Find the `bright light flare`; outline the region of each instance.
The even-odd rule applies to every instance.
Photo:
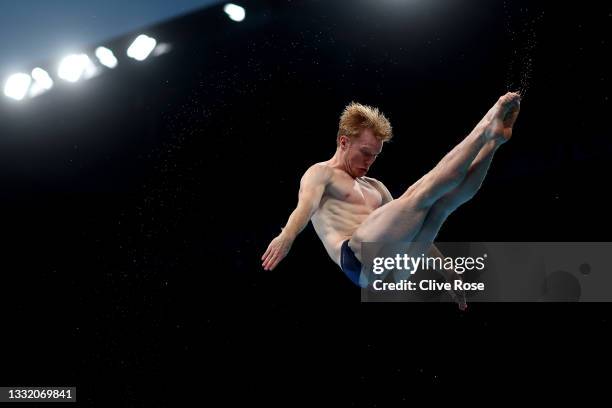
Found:
[[[10,76],[7,80],[4,87],[4,93],[6,96],[19,101],[23,99],[27,93],[31,83],[31,78],[28,74],[22,73],[17,73]]]
[[[66,57],[60,63],[58,71],[58,76],[63,79],[69,82],[76,82],[82,78],[90,78],[96,74],[97,70],[90,59],[86,54],[74,54]]]
[[[117,59],[111,50],[105,47],[98,47],[95,51],[95,55],[101,64],[111,69],[115,68],[118,63]]]
[[[232,21],[240,22],[243,21],[246,15],[245,9],[243,7],[236,5],[232,3],[229,3],[224,6],[224,11]]]
[[[154,38],[142,34],[137,37],[129,47],[127,51],[128,57],[132,58],[138,61],[142,61],[147,58],[156,46],[157,42]]]
[[[52,88],[54,83],[50,76],[46,71],[38,67],[33,69],[31,75],[34,81],[30,89],[30,97],[34,97],[39,95],[47,91]]]

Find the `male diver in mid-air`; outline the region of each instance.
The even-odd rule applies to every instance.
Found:
[[[409,252],[416,254],[426,253],[430,256],[443,257],[433,242],[441,226],[451,213],[474,196],[481,186],[496,150],[511,138],[512,130],[520,109],[520,97],[518,93],[509,92],[501,97],[469,134],[456,146],[430,171],[413,184],[396,200],[381,182],[365,175],[382,150],[383,143],[392,139],[392,129],[388,120],[378,109],[356,103],[349,104],[341,115],[337,137],[337,148],[333,157],[329,160],[312,165],[301,178],[298,203],[280,234],[272,240],[262,257],[264,270],[273,270],[288,253],[296,237],[311,219],[315,230],[331,258],[355,284],[364,287],[368,285],[362,272],[361,242],[405,242]],[[463,311],[466,307],[465,298],[451,293]]]

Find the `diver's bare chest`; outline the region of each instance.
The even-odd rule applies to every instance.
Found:
[[[368,207],[372,210],[380,207],[382,201],[382,197],[379,191],[369,183],[362,179],[345,178],[334,181],[328,188],[327,193],[330,197],[346,203]]]

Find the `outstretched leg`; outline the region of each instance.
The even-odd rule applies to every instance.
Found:
[[[447,194],[435,203],[427,214],[420,230],[414,237],[410,252],[426,254],[438,233],[440,228],[449,215],[453,212],[461,205],[473,198],[476,193],[482,184],[496,151],[502,143],[499,141],[489,141],[482,149],[470,167],[466,179],[456,188]]]
[[[453,211],[472,198],[480,188],[488,171],[494,155],[498,148],[510,138],[513,126],[520,108],[518,104],[510,112],[510,120],[505,121],[504,125],[506,129],[504,136],[494,138],[486,143],[470,166],[466,177],[459,186],[436,202],[431,208],[423,222],[421,230],[416,234],[406,253],[410,256],[419,256],[423,254],[431,256],[443,256],[437,250],[433,252],[432,244],[442,225]],[[464,293],[451,293],[462,309],[466,307]],[[462,277],[451,272],[441,271],[448,281]],[[407,278],[406,274],[396,273],[394,278],[398,280]]]
[[[418,256],[430,253],[431,247],[442,225],[451,213],[455,211],[458,207],[472,198],[480,188],[490,166],[495,152],[503,142],[496,140],[492,140],[484,146],[468,170],[468,174],[464,181],[456,188],[447,194],[433,205],[427,214],[420,230],[415,236],[407,252],[411,256]],[[405,275],[398,276],[395,279],[407,279]]]
[[[435,214],[429,215],[435,205],[441,202],[436,211],[448,212],[452,201],[459,202],[458,196],[464,194],[461,185],[468,186],[480,185],[486,173],[486,168],[477,172],[475,164],[490,162],[489,154],[483,153],[485,147],[503,143],[510,138],[513,125],[519,110],[519,94],[509,93],[500,98],[468,136],[439,162],[437,166],[409,188],[403,195],[370,214],[354,233],[348,244],[361,261],[361,242],[409,242],[418,240],[417,235],[427,226],[427,231],[438,230],[427,218],[433,218]],[[471,178],[467,177],[473,167]]]
[[[421,230],[414,236],[414,242],[426,246],[418,253],[423,253],[429,249],[429,247],[435,238],[442,224],[451,213],[455,211],[458,207],[473,198],[476,193],[480,188],[488,171],[494,155],[498,148],[510,139],[512,132],[512,128],[516,120],[520,106],[517,98],[509,105],[509,109],[501,120],[502,131],[485,144],[469,167],[467,175],[460,185],[437,201],[431,208],[424,221]],[[492,108],[483,120],[495,120],[494,115],[495,113]]]

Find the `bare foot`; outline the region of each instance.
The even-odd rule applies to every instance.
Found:
[[[512,135],[512,129],[520,110],[520,94],[513,92],[508,92],[500,98],[485,116],[479,125],[484,127],[485,136],[487,140],[494,140],[500,144],[508,141]]]

